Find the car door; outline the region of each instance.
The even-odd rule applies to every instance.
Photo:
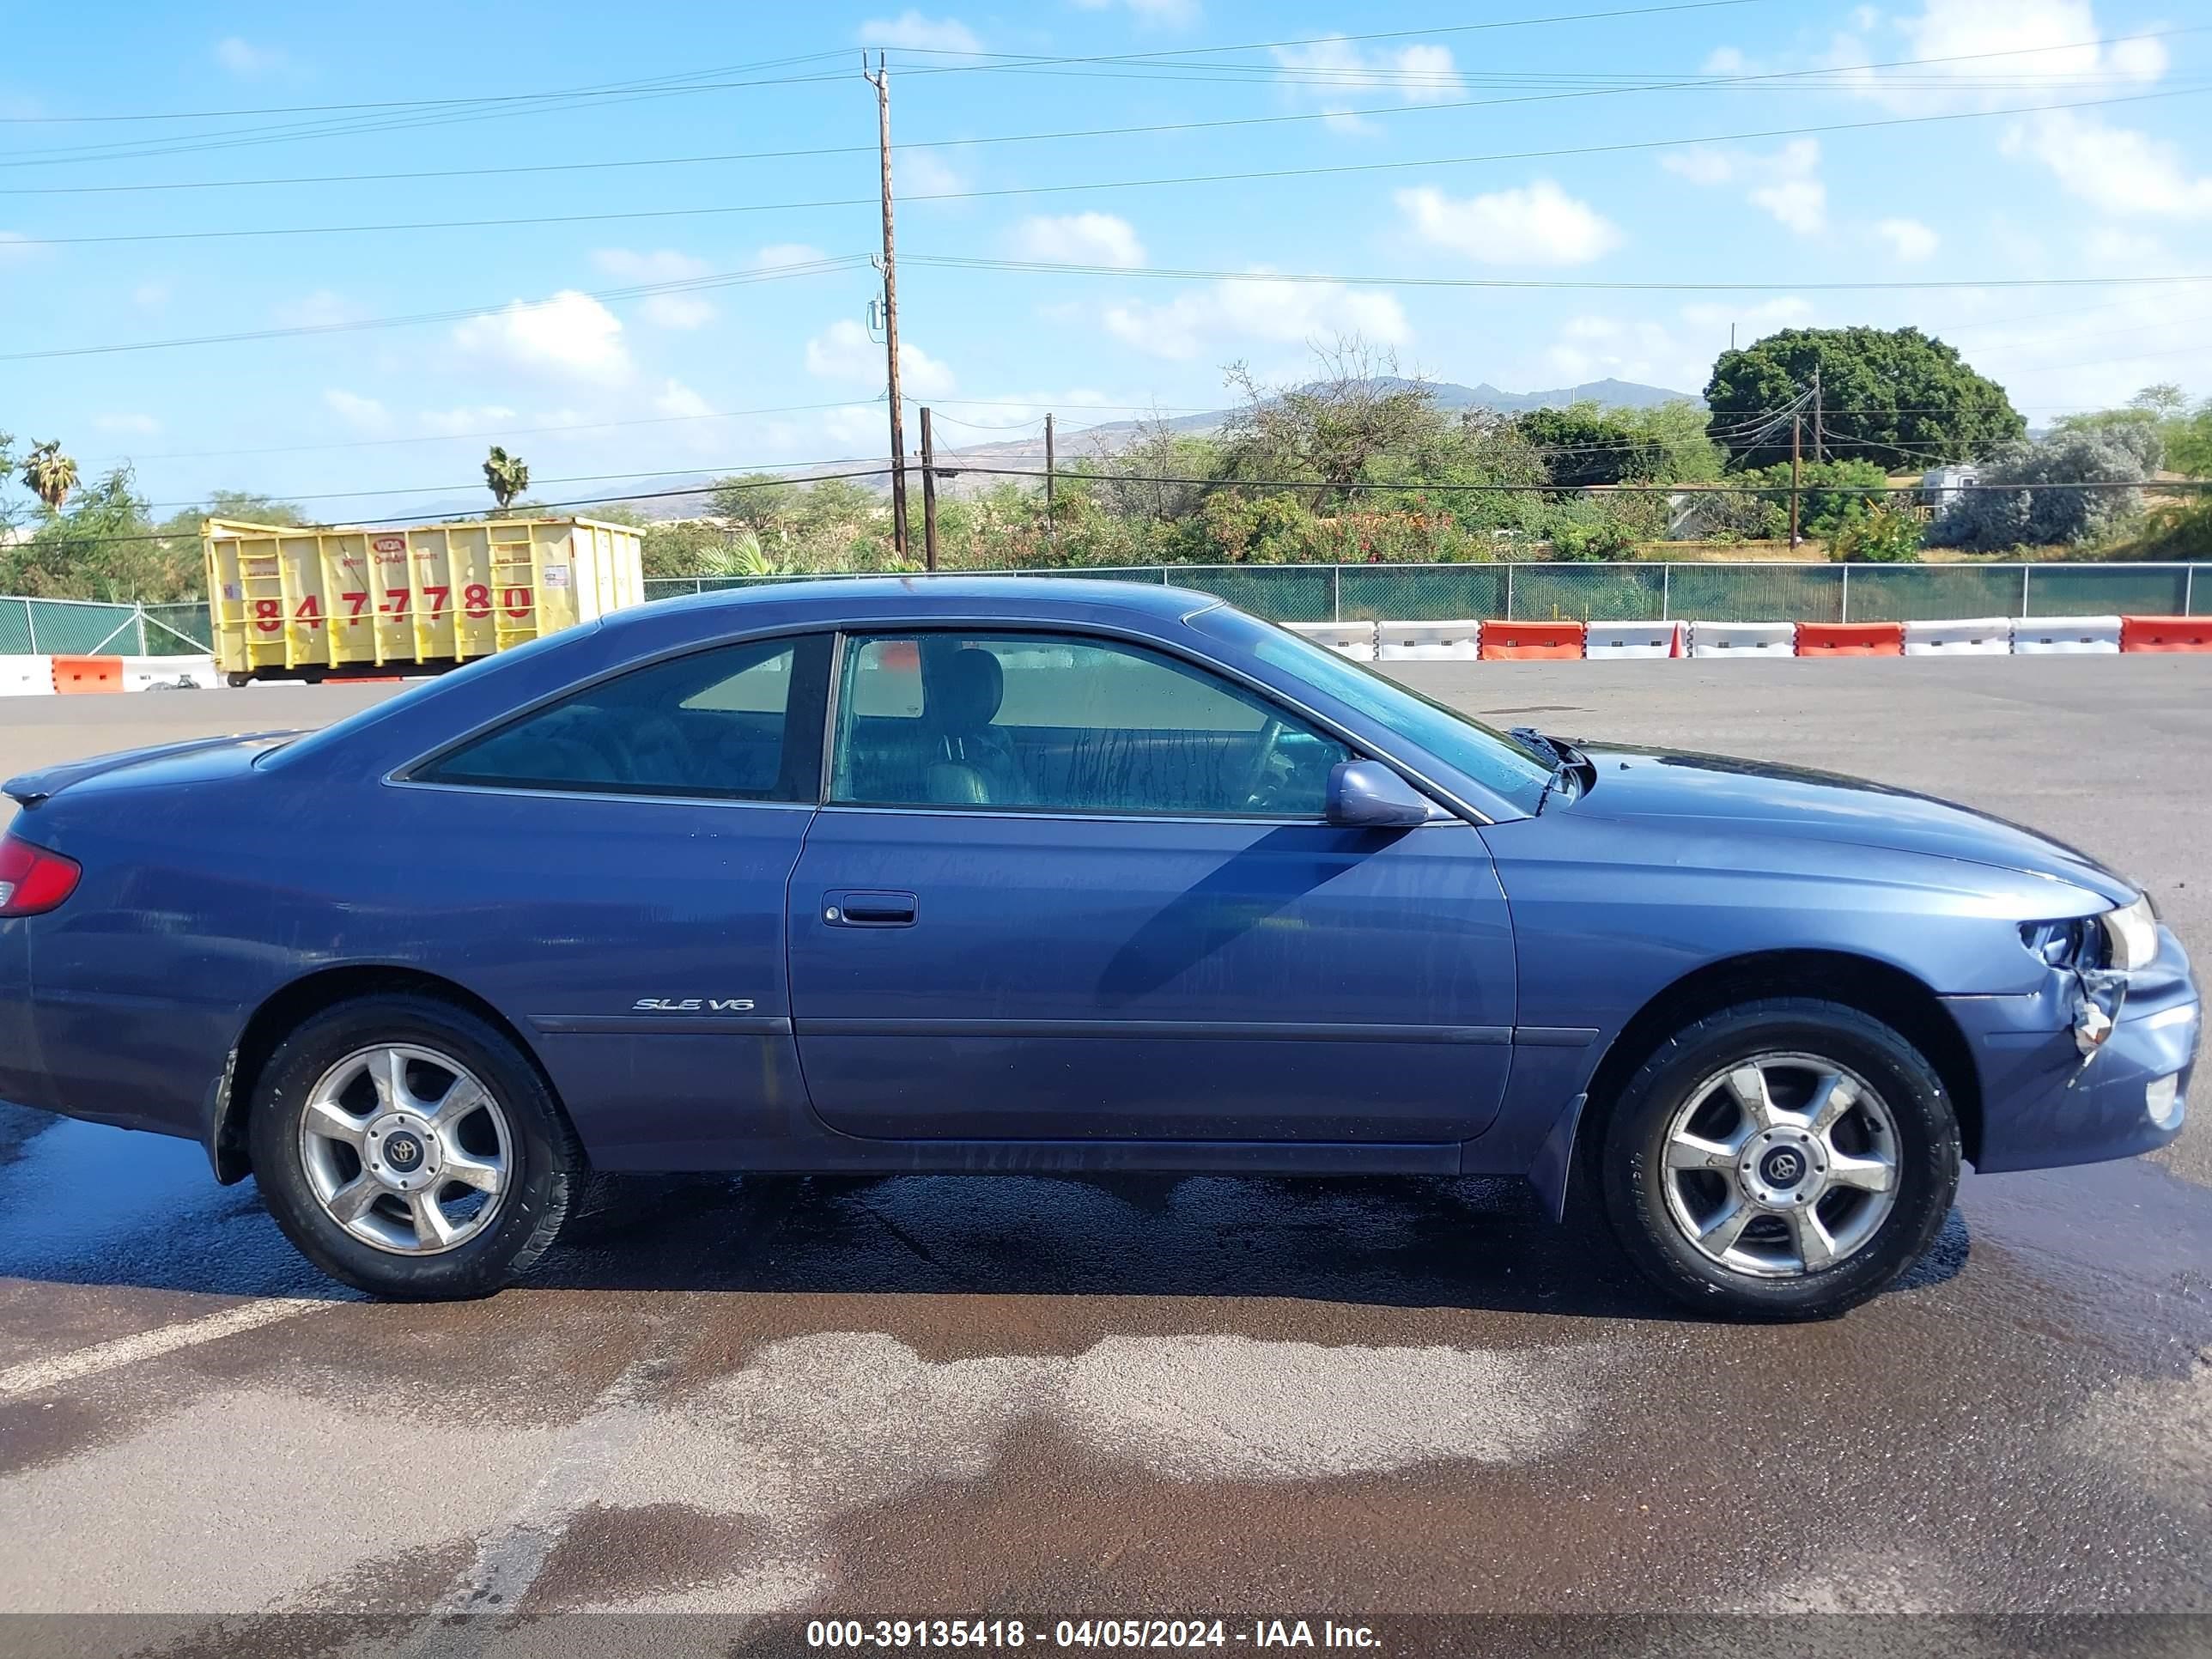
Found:
[[[476,915],[397,916],[392,931],[421,940],[423,963],[481,993],[528,1033],[599,1164],[618,1168],[727,1168],[745,1140],[811,1127],[789,1030],[784,945],[786,886],[818,799],[830,636],[813,634],[733,643],[686,653],[597,681],[429,758],[401,780],[389,822],[394,905],[407,904],[411,859],[435,860],[440,893],[472,895]]]
[[[830,789],[793,877],[790,957],[793,1022],[813,1109],[834,1129],[866,1137],[1438,1142],[1477,1135],[1497,1110],[1510,1051],[1514,970],[1505,903],[1480,836],[1464,822],[1391,830],[1337,829],[1322,820],[1329,770],[1352,755],[1344,742],[1246,688],[1170,653],[1101,635],[968,630],[855,633],[845,640],[836,678]]]

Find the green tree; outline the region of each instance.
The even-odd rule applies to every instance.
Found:
[[[161,603],[199,597],[202,586],[202,559],[196,525],[190,538],[167,536],[156,528],[129,467],[115,468],[78,492],[65,511],[49,511],[26,540],[0,550],[0,592],[52,598]]]
[[[2042,442],[2009,444],[1994,453],[1982,469],[1981,489],[1963,493],[1938,515],[1927,533],[1930,544],[1987,550],[2085,543],[2109,535],[2121,524],[2136,519],[2143,510],[2140,488],[2147,474],[2140,453],[2110,430],[2058,433]],[[2106,487],[2077,488],[2085,483]]]
[[[50,514],[58,514],[79,482],[78,466],[72,459],[62,453],[58,441],[48,441],[34,445],[21,465],[21,476],[26,486],[41,501]]]
[[[1662,452],[1611,411],[1603,410],[1595,401],[1584,401],[1563,408],[1540,408],[1515,416],[1516,430],[1542,458],[1551,482],[1565,488],[1579,488],[1654,478],[1662,462]]]
[[[1790,424],[1772,422],[1820,378],[1826,447],[1845,456],[1875,463],[1886,471],[1919,471],[1941,462],[1985,456],[1999,445],[2025,436],[2025,424],[2002,387],[1972,370],[1953,347],[1910,327],[1893,331],[1853,328],[1787,330],[1720,356],[1705,392],[1714,434],[1729,449],[1732,465],[1750,470],[1788,461],[1790,452]]]
[[[799,487],[777,479],[773,474],[758,472],[715,480],[707,508],[707,515],[734,531],[750,531],[764,541],[787,533],[800,494]]]
[[[1328,499],[1341,502],[1378,459],[1413,445],[1440,424],[1431,390],[1424,379],[1399,377],[1395,356],[1352,335],[1314,349],[1319,372],[1316,379],[1297,386],[1262,387],[1243,362],[1228,365],[1224,378],[1243,400],[1222,428],[1229,475],[1273,478],[1310,478],[1324,487]]]
[[[1800,488],[1800,528],[1802,534],[1818,539],[1830,538],[1844,526],[1885,504],[1887,477],[1881,465],[1861,459],[1805,464],[1796,470]],[[1745,485],[1760,489],[1762,531],[1766,539],[1785,538],[1789,529],[1789,491],[1794,469],[1786,462],[1741,475]]]
[[[1883,505],[1861,514],[1838,526],[1829,540],[1829,556],[1833,562],[1909,563],[1918,559],[1923,538],[1923,526],[1910,512]]]
[[[199,540],[202,520],[210,519],[287,527],[299,526],[311,522],[297,505],[253,492],[231,489],[212,490],[204,506],[178,510],[159,526],[165,533]]]
[[[510,455],[500,446],[493,445],[483,468],[483,476],[501,512],[505,514],[528,487],[530,476],[528,465],[520,456]]]

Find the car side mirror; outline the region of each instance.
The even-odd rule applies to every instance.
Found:
[[[1327,788],[1325,817],[1329,824],[1348,828],[1408,827],[1425,823],[1437,813],[1432,803],[1389,768],[1378,762],[1364,760],[1340,763],[1332,769]]]

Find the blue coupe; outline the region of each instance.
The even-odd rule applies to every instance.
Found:
[[[1489,728],[1208,595],[1103,581],[943,579],[796,583],[630,610],[462,668],[319,732],[192,741],[47,769],[4,786],[22,809],[0,846],[0,1097],[85,1119],[200,1139],[222,1182],[249,1176],[296,1246],[338,1279],[395,1298],[489,1293],[550,1247],[587,1170],[1152,1171],[1525,1176],[1556,1213],[1600,1211],[1655,1282],[1704,1310],[1772,1319],[1833,1314],[1875,1293],[1923,1255],[1951,1205],[1962,1160],[1996,1171],[2130,1156],[2179,1130],[2201,1015],[2186,957],[2136,887],[2079,852],[1967,809],[1838,775]]]

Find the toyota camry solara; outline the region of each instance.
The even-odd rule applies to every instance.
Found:
[[[250,1176],[297,1248],[337,1279],[392,1297],[491,1291],[550,1248],[587,1170],[1121,1171],[1526,1176],[1556,1214],[1604,1217],[1656,1284],[1705,1310],[1769,1318],[1833,1314],[1878,1291],[1925,1251],[1960,1176],[2140,1154],[2179,1133],[2201,1016],[2186,957],[2137,888],[2078,851],[1962,807],[1835,775],[1489,728],[1205,594],[1099,581],[944,579],[803,583],[634,609],[463,668],[319,732],[187,742],[49,769],[4,786],[21,809],[0,847],[0,1097],[72,1116],[200,1139],[222,1182]]]

